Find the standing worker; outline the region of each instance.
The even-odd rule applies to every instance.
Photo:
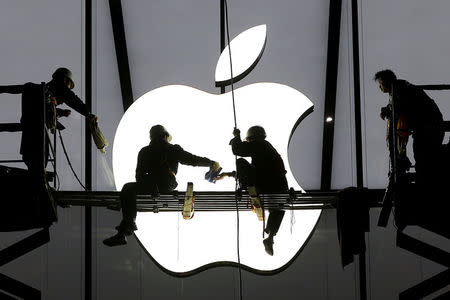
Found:
[[[394,102],[394,110],[397,119],[406,123],[408,133],[412,133],[413,141],[413,149],[415,162],[416,182],[422,186],[436,185],[440,179],[441,151],[444,134],[443,119],[441,112],[435,102],[425,93],[423,89],[404,80],[397,79],[393,71],[388,69],[377,72],[374,77],[374,81],[378,81],[381,92],[389,94],[389,104],[381,109],[380,117],[383,119],[391,115],[392,102]]]
[[[184,150],[181,146],[170,144],[171,136],[165,128],[161,125],[155,125],[150,130],[150,144],[142,148],[138,155],[136,171],[136,182],[130,182],[125,184],[120,193],[120,199],[122,211],[122,222],[116,227],[117,234],[103,241],[104,245],[111,246],[123,245],[127,243],[126,236],[132,234],[137,228],[135,221],[137,213],[136,200],[136,194],[141,193],[154,194],[171,192],[177,187],[176,176],[179,163],[186,165],[209,167],[214,171],[219,170],[220,164],[207,158],[196,156]]]
[[[41,173],[42,165],[41,167],[42,158],[36,148],[41,146],[42,142],[36,132],[36,130],[41,130],[36,125],[41,117],[36,109],[39,105],[39,101],[42,101],[42,90],[41,85],[29,82],[22,85],[14,85],[0,86],[0,93],[22,94],[22,115],[21,119],[22,135],[20,151],[30,173],[34,176]],[[52,75],[51,81],[45,84],[44,91],[46,114],[46,121],[47,128],[53,130],[63,128],[61,124],[53,122],[56,118],[69,116],[72,111],[68,109],[55,108],[64,103],[86,117],[93,123],[97,122],[97,117],[89,112],[84,102],[72,91],[74,84],[71,71],[66,68],[62,67],[57,69]],[[48,157],[48,139],[45,146],[45,164]]]

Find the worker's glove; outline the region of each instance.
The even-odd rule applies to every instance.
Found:
[[[87,119],[88,117],[89,122],[93,123],[97,123],[98,121],[98,119],[96,115],[92,114],[88,114]]]
[[[380,117],[384,120],[385,118],[389,118],[389,117],[391,114],[391,110],[389,105],[386,106],[381,108],[380,115]]]
[[[220,166],[221,165],[217,162],[213,162],[211,166],[210,167],[209,171],[205,173],[205,180],[210,181],[208,182],[215,183],[216,181],[216,179],[220,173],[222,169]]]
[[[408,171],[411,168],[412,164],[408,157],[407,158],[406,154],[403,154],[398,156],[397,167],[400,170],[404,172]]]
[[[211,167],[211,169],[215,172],[216,172],[220,169],[223,169],[221,168],[219,163],[214,161]]]
[[[69,109],[57,109],[57,113],[58,117],[67,117],[71,114],[71,110]]]
[[[236,137],[240,136],[240,130],[238,128],[234,128],[233,133],[234,136]]]
[[[221,180],[226,177],[235,177],[236,175],[236,171],[231,171],[233,172],[224,172],[217,175],[218,176],[214,178],[217,182],[217,180]]]

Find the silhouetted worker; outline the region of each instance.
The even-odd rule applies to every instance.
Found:
[[[184,150],[181,146],[170,144],[171,136],[165,128],[161,125],[155,125],[150,130],[150,144],[142,148],[139,153],[136,170],[136,182],[125,183],[120,193],[120,199],[123,219],[117,229],[117,234],[103,241],[104,245],[111,246],[123,245],[127,243],[126,236],[131,235],[137,228],[135,222],[137,212],[136,201],[136,194],[154,194],[171,192],[177,187],[176,176],[179,163],[186,165],[197,166],[210,167],[214,170],[219,170],[220,164],[207,158],[194,155]]]
[[[413,149],[415,161],[416,181],[419,184],[434,184],[439,179],[440,173],[439,168],[440,164],[442,143],[444,135],[443,120],[442,114],[434,101],[421,88],[410,83],[405,80],[399,80],[392,70],[383,70],[375,73],[374,80],[378,81],[380,88],[383,93],[389,93],[390,98],[388,105],[381,109],[380,117],[383,119],[391,115],[392,99],[395,105],[394,110],[397,118],[401,118],[406,124],[408,132],[412,133],[413,141]]]
[[[40,111],[36,111],[37,103],[42,100],[42,92],[41,85],[29,82],[22,85],[14,85],[0,86],[0,93],[22,94],[22,115],[21,119],[22,133],[20,152],[31,174],[38,174],[42,168],[42,157],[38,157],[40,152],[35,149],[42,146],[42,142],[36,132],[40,128],[37,124],[41,116],[39,115]],[[61,124],[54,122],[57,117],[68,117],[72,111],[68,109],[61,109],[55,107],[64,103],[86,117],[92,122],[97,122],[97,117],[89,112],[86,105],[82,101],[72,90],[74,88],[74,84],[71,71],[66,68],[58,68],[52,75],[52,80],[45,84],[45,89],[44,93],[46,110],[46,124],[48,129],[63,128]],[[45,165],[48,155],[48,141],[45,146]]]
[[[252,186],[256,188],[257,193],[288,193],[288,184],[285,176],[286,172],[282,158],[276,150],[266,139],[266,133],[263,127],[259,126],[253,126],[248,129],[247,134],[246,141],[242,141],[240,135],[240,130],[236,128],[233,132],[234,137],[230,142],[233,154],[239,156],[252,158],[251,165],[245,158],[240,158],[236,160],[237,176],[240,188],[249,190]],[[265,230],[264,230],[269,236],[263,241],[266,252],[270,255],[273,255],[273,240],[280,226],[284,215],[284,211],[271,209]]]

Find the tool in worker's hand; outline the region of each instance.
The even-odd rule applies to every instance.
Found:
[[[96,145],[97,149],[99,149],[101,153],[106,153],[106,148],[108,145],[108,143],[106,139],[102,133],[98,125],[98,122],[94,121],[93,122],[89,122],[91,132],[94,142]]]
[[[206,180],[212,183],[215,183],[222,169],[221,167],[219,168],[215,171],[213,167],[210,167],[209,171],[205,173],[205,180]]]

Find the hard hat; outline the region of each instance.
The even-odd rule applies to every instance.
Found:
[[[261,126],[253,126],[248,129],[247,134],[246,140],[250,141],[253,140],[264,140],[266,137],[266,133],[263,127]]]
[[[64,67],[60,67],[52,74],[52,78],[56,80],[58,80],[66,78],[69,80],[69,89],[73,89],[74,85],[74,83],[72,77],[72,72],[68,69]]]
[[[150,130],[150,138],[152,139],[156,138],[157,139],[161,137],[167,137],[168,142],[170,142],[172,138],[168,131],[166,130],[164,126],[160,125],[154,125]]]

